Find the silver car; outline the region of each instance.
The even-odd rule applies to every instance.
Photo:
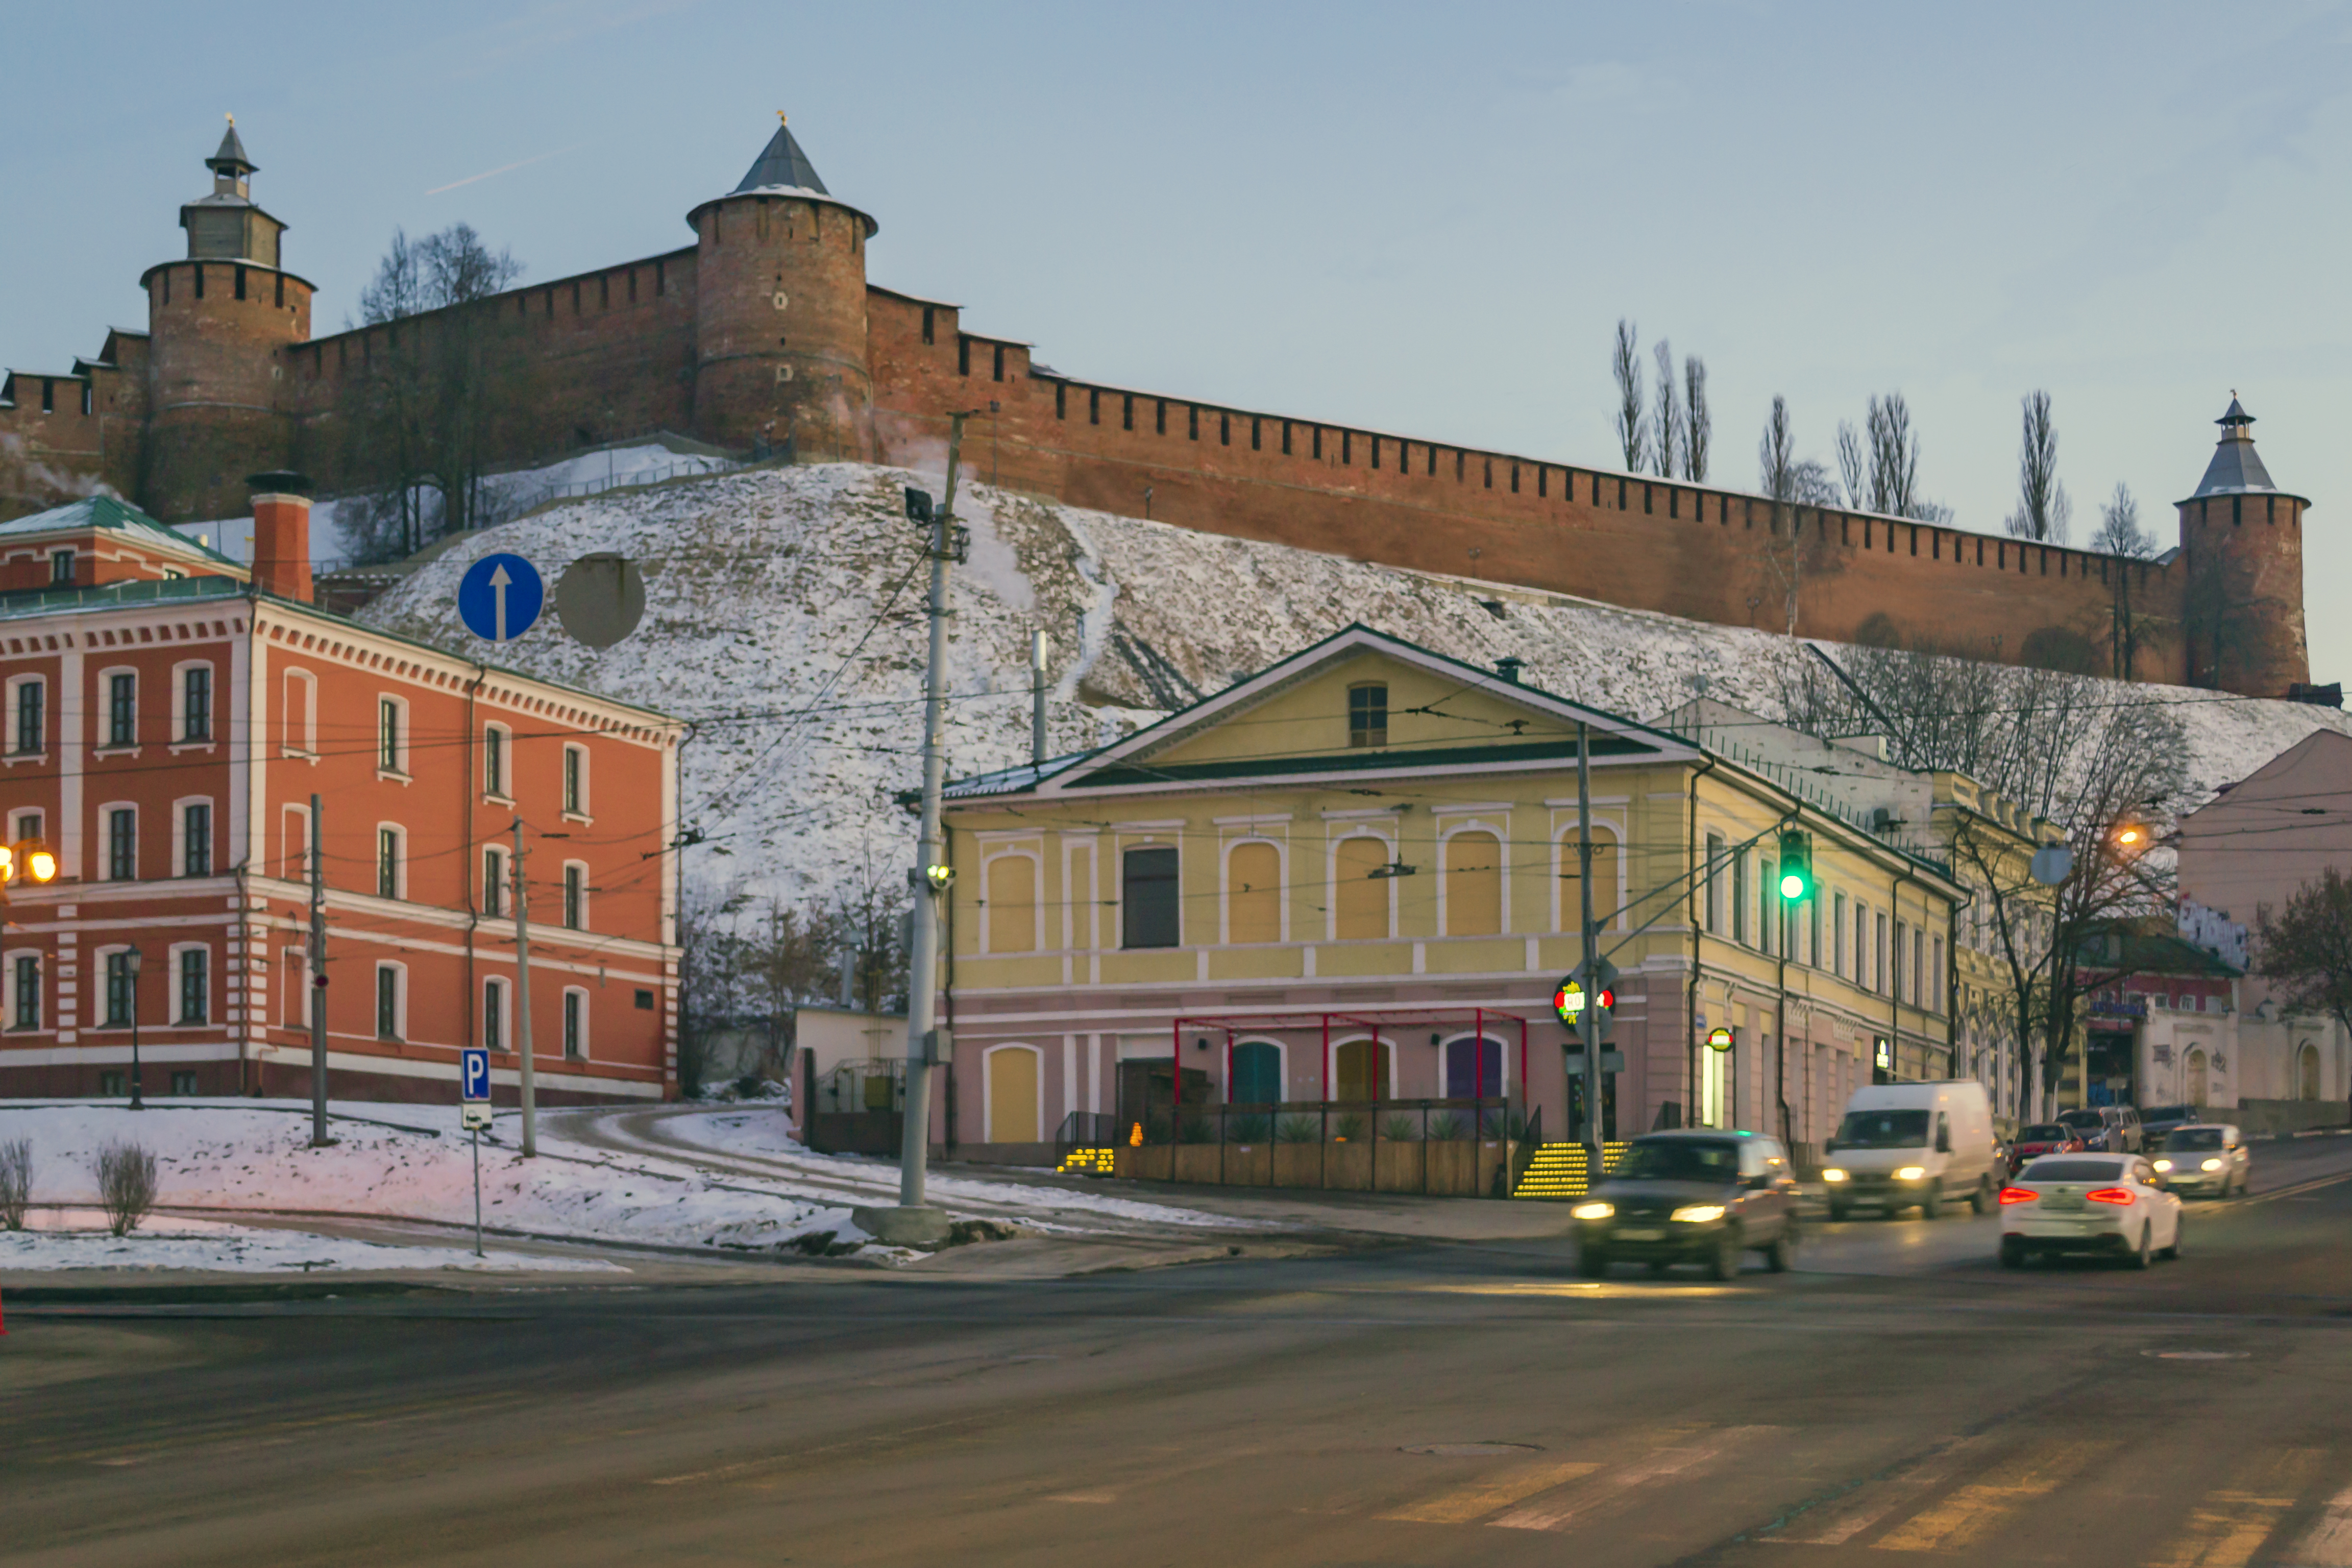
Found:
[[[2184,1196],[2199,1194],[2224,1197],[2247,1190],[2250,1173],[2250,1155],[2238,1127],[2225,1124],[2188,1124],[2173,1128],[2166,1136],[2163,1153],[2152,1161],[2155,1169],[2165,1176],[2168,1188]]]

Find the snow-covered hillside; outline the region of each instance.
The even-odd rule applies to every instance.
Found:
[[[552,577],[580,554],[615,550],[641,563],[648,588],[646,621],[629,639],[600,654],[572,642],[550,614],[499,661],[695,721],[684,758],[684,821],[709,836],[686,862],[688,879],[793,900],[823,894],[850,868],[867,862],[887,874],[911,852],[911,826],[891,796],[918,782],[924,591],[922,535],[903,519],[901,486],[940,489],[941,477],[852,464],[752,470],[562,503],[460,542],[362,613],[368,622],[449,647],[486,652],[457,623],[454,587],[468,563],[493,548],[522,553]],[[971,561],[953,574],[950,775],[1009,766],[1028,758],[1028,634],[1042,626],[1054,637],[1053,750],[1095,745],[1357,620],[1476,664],[1515,655],[1530,683],[1638,719],[1654,716],[1703,689],[1714,699],[1775,714],[1788,639],[1507,587],[1428,575],[1085,510],[981,486],[962,488],[957,511],[973,532]],[[2322,724],[2352,731],[2343,715],[2315,708],[2138,686],[2117,693],[2181,698],[2198,793],[2239,777]]]

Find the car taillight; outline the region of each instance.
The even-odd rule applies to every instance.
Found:
[[[1999,1195],[1999,1202],[2003,1205],[2038,1201],[2038,1194],[2032,1190],[2012,1186],[2003,1187]]]
[[[2127,1206],[2136,1202],[2136,1195],[2130,1190],[2118,1187],[2094,1190],[2084,1194],[2087,1201],[2116,1205]]]

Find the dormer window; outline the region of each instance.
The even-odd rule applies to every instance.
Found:
[[[1385,747],[1388,742],[1388,689],[1384,683],[1359,683],[1349,689],[1349,746],[1361,748]]]
[[[52,584],[59,586],[72,585],[76,580],[76,551],[69,548],[51,551]]]

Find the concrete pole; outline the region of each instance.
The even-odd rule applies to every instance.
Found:
[[[516,1037],[520,1058],[520,1089],[523,1157],[535,1157],[535,1092],[530,986],[530,959],[523,825],[518,816],[513,823],[513,879],[517,947]]]
[[[1578,804],[1580,956],[1580,968],[1585,1001],[1580,1031],[1584,1045],[1586,1100],[1588,1118],[1587,1156],[1588,1191],[1602,1178],[1601,1051],[1599,1019],[1600,973],[1591,888],[1592,847],[1589,781],[1589,726],[1580,721],[1578,731]]]
[[[320,796],[313,792],[310,798],[310,926],[311,1073],[313,1131],[312,1147],[324,1147],[331,1142],[328,1131],[328,1081],[326,930]]]
[[[949,566],[954,540],[952,512],[961,444],[966,416],[957,413],[952,419],[943,503],[935,514],[929,607],[929,642],[924,714],[923,777],[919,858],[913,876],[913,941],[910,949],[908,1042],[900,1208],[921,1209],[925,1202],[931,1076],[927,1040],[935,1026],[940,889],[934,889],[927,873],[942,863],[942,806]]]

